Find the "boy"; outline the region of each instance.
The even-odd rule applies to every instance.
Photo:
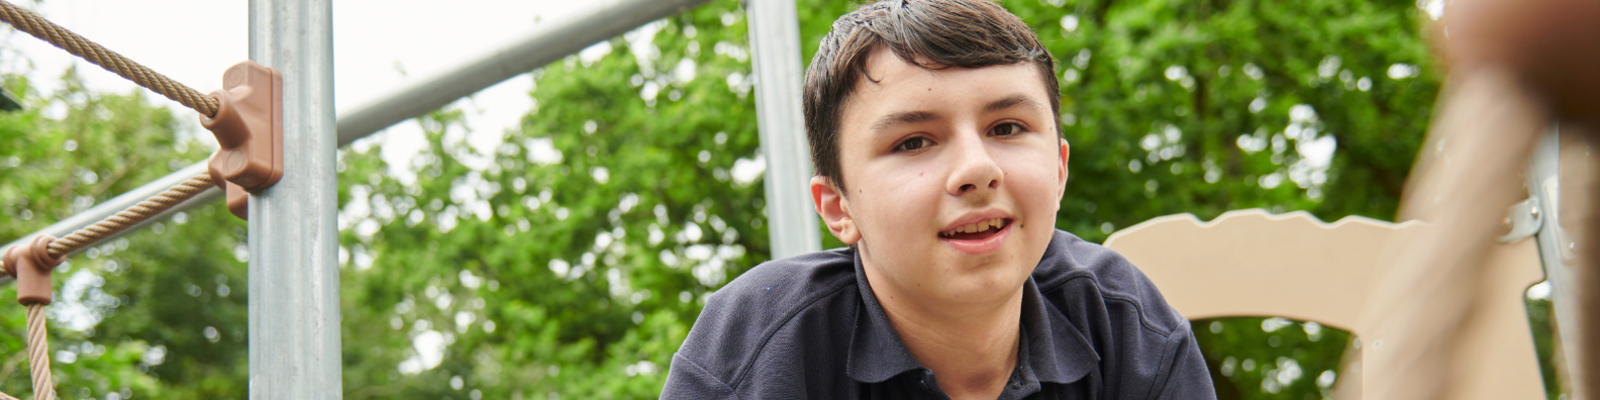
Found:
[[[839,18],[821,45],[806,75],[804,111],[816,172],[810,186],[815,206],[832,233],[851,247],[765,263],[750,270],[713,295],[671,365],[662,398],[703,399],[860,398],[1045,399],[1212,399],[1215,393],[1187,321],[1169,307],[1151,283],[1121,256],[1053,227],[1067,179],[1068,144],[1058,134],[1059,94],[1051,57],[1023,21],[986,0],[882,0]]]

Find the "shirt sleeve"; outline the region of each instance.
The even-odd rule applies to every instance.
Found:
[[[1159,400],[1216,400],[1215,388],[1204,358],[1199,349],[1192,331],[1185,323],[1180,329],[1176,329],[1169,337],[1169,351],[1171,362],[1164,381],[1148,398]]]
[[[731,387],[716,378],[711,373],[681,354],[675,354],[669,369],[667,380],[660,397],[662,399],[738,399]]]

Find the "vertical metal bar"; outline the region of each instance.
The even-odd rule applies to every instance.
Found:
[[[284,175],[277,185],[249,198],[249,397],[254,400],[341,399],[341,346],[337,228],[336,136],[333,91],[331,2],[327,0],[250,0],[250,59],[278,70],[282,74]]]
[[[1560,192],[1561,146],[1559,125],[1553,123],[1550,130],[1539,142],[1531,159],[1528,169],[1527,188],[1531,198],[1537,199],[1543,222],[1536,236],[1541,262],[1551,289],[1550,297],[1553,305],[1562,350],[1567,356],[1562,358],[1566,362],[1562,367],[1571,377],[1578,378],[1583,351],[1581,347],[1582,337],[1576,323],[1579,312],[1575,294],[1575,271],[1566,263],[1575,261],[1570,247],[1571,241],[1561,225]],[[1579,388],[1565,388],[1570,392]]]
[[[773,258],[782,258],[821,250],[818,228],[809,194],[809,181],[812,175],[801,110],[801,67],[798,22],[794,0],[751,0],[746,3],[748,13],[761,144],[767,164],[765,180],[766,210]]]

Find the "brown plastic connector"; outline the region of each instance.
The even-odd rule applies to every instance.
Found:
[[[62,260],[49,257],[48,246],[56,238],[46,235],[39,235],[29,245],[15,246],[7,249],[2,257],[6,268],[6,273],[16,279],[18,302],[25,305],[32,304],[49,305],[52,301],[52,273],[54,268],[60,264]]]
[[[248,192],[257,192],[275,184],[283,176],[282,133],[282,77],[276,70],[250,61],[245,61],[231,67],[225,72],[223,89],[209,94],[218,100],[219,106],[215,117],[200,116],[201,124],[216,135],[220,148],[209,160],[209,173],[216,184],[226,192],[229,211],[241,219],[247,219]]]

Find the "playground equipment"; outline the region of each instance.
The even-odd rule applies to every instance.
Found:
[[[250,398],[339,398],[340,354],[334,149],[404,120],[432,110],[498,82],[533,69],[655,19],[678,13],[706,0],[610,0],[597,3],[574,18],[542,24],[522,40],[446,73],[335,118],[332,108],[331,8],[327,0],[262,0],[251,3],[251,59],[281,72],[282,177],[277,185],[248,196],[250,267]],[[806,196],[790,192],[804,188],[810,175],[799,115],[799,42],[793,0],[751,0],[745,3],[750,16],[763,149],[769,166],[766,192],[774,258],[814,251],[819,243]],[[111,238],[188,207],[222,196],[202,161],[12,243],[18,254],[4,263],[22,276],[35,272],[95,242]],[[47,32],[39,36],[122,75],[212,118],[220,103],[72,36]],[[1439,224],[1460,232],[1481,233],[1494,227],[1510,198],[1492,196],[1475,198],[1490,206],[1414,211],[1421,214],[1469,217]],[[1392,316],[1404,313],[1364,311],[1347,324],[1375,337],[1456,338],[1446,329],[1414,329]],[[41,302],[35,296],[29,306],[30,340],[38,398],[51,398]],[[1410,304],[1413,312],[1447,310],[1445,328],[1456,326],[1482,304],[1458,299],[1469,290]],[[1496,171],[1470,180],[1446,180],[1434,187],[1470,187],[1468,194],[1482,194],[1517,180],[1514,172]],[[1412,282],[1413,276],[1377,280],[1362,305],[1382,304]],[[1444,268],[1447,284],[1484,280],[1480,269]],[[1378,363],[1401,366],[1396,375],[1411,373],[1434,352]],[[2,18],[20,28],[42,26],[7,3]],[[1559,251],[1551,222],[1541,228],[1539,252]],[[1555,221],[1554,191],[1539,188],[1545,221]],[[1570,283],[1556,283],[1557,313],[1572,313],[1576,305],[1558,300],[1573,290]],[[1460,255],[1429,260],[1432,266],[1474,265]],[[1456,349],[1461,341],[1452,339],[1417,348]],[[1525,154],[1511,151],[1494,165],[1513,163]],[[1447,241],[1432,241],[1423,251],[1441,251]],[[1576,342],[1582,336],[1563,327],[1563,339]],[[1368,380],[1361,385],[1365,388],[1387,388]],[[1437,386],[1423,386],[1424,393],[1439,393]],[[43,235],[64,237],[52,242]]]
[[[1278,316],[1316,322],[1353,333],[1358,344],[1350,347],[1333,393],[1337,399],[1362,399],[1362,387],[1396,377],[1391,366],[1364,362],[1364,355],[1393,349],[1375,331],[1368,313],[1379,287],[1395,266],[1383,263],[1384,245],[1421,233],[1428,227],[1416,221],[1397,224],[1353,216],[1328,224],[1303,211],[1275,216],[1259,209],[1229,212],[1207,223],[1187,214],[1159,217],[1114,233],[1105,244],[1128,258],[1153,280],[1173,307],[1188,319],[1252,316]],[[1490,278],[1473,293],[1487,299],[1483,316],[1473,321],[1461,334],[1472,339],[1462,363],[1471,365],[1470,378],[1461,380],[1463,399],[1529,399],[1542,397],[1544,392],[1523,298],[1526,289],[1541,279],[1535,240],[1525,238],[1489,249]]]
[[[596,2],[568,19],[541,24],[522,38],[444,74],[403,89],[336,119],[332,110],[331,3],[324,0],[269,0],[250,3],[250,59],[281,72],[282,177],[278,184],[248,196],[250,266],[250,395],[252,399],[338,398],[341,394],[336,212],[335,148],[445,105],[504,80],[532,70],[651,21],[679,13],[708,0],[612,0]],[[763,139],[781,143],[763,147],[772,170],[767,189],[769,198],[798,197],[773,194],[776,189],[806,186],[807,152],[801,131],[798,100],[799,68],[798,30],[793,0],[758,0],[747,3],[753,40],[758,41],[754,66],[764,85],[757,89],[761,120],[789,121],[763,127]],[[212,190],[206,162],[196,163],[11,243],[7,248],[36,249],[29,243],[44,243],[50,250],[32,252],[8,266],[46,265],[84,248],[221,196],[223,191]],[[217,102],[10,4],[0,2],[0,19],[211,117],[216,115]],[[813,250],[819,245],[814,229],[798,228],[809,223],[810,207],[802,201],[774,202],[768,206],[776,254],[787,255]],[[30,350],[34,357],[36,398],[53,398],[40,302],[30,305]],[[45,236],[66,236],[51,243]],[[787,176],[792,182],[774,182]],[[12,282],[0,276],[0,284]]]

